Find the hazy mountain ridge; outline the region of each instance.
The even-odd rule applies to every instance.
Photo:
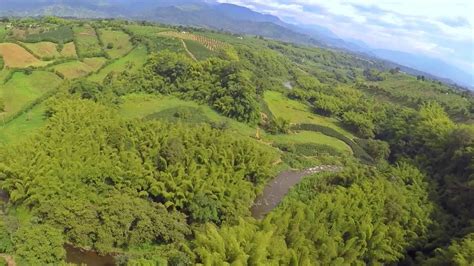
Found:
[[[415,75],[419,72],[431,77],[440,77],[439,80],[451,83],[456,83],[474,88],[474,82],[472,74],[467,73],[441,60],[402,52],[386,50],[374,50],[364,43],[357,40],[343,40],[329,30],[321,26],[313,25],[298,25],[287,23],[275,16],[256,12],[248,8],[231,4],[221,4],[211,0],[166,0],[162,1],[142,0],[132,2],[125,0],[100,0],[96,1],[88,0],[40,0],[35,2],[24,0],[0,0],[1,7],[0,16],[38,16],[49,15],[84,18],[119,17],[140,20],[149,20],[168,24],[194,26],[226,31],[241,34],[256,35],[295,43],[347,50],[372,57],[376,57],[396,63],[407,67],[406,71]],[[419,71],[411,71],[412,68]]]

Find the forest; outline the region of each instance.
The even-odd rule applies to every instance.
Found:
[[[471,265],[474,261],[474,155],[474,95],[443,83],[402,73],[381,61],[370,61],[344,51],[298,45],[252,36],[244,36],[196,28],[119,20],[80,20],[46,17],[39,19],[7,19],[0,22],[0,242],[0,265],[79,265],[86,262],[71,258],[71,247],[82,252],[92,252],[99,258],[110,257],[115,265]],[[252,214],[252,206],[281,172],[302,171],[319,166],[332,166],[333,171],[310,172],[282,198],[278,205],[261,219]]]

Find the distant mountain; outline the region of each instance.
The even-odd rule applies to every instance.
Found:
[[[374,50],[364,43],[357,40],[342,39],[326,28],[318,25],[303,25],[287,23],[275,16],[256,12],[248,8],[232,4],[222,4],[212,0],[88,0],[0,0],[0,16],[38,16],[49,15],[69,17],[88,18],[115,17],[140,20],[146,20],[170,24],[202,27],[241,34],[256,35],[288,42],[347,50],[371,58],[375,56],[405,66],[409,73],[426,73],[446,79],[450,79],[461,85],[474,87],[473,75],[465,72],[440,60],[418,55],[386,50]]]
[[[372,53],[381,58],[412,68],[429,73],[436,76],[443,78],[452,80],[460,85],[474,87],[474,78],[473,74],[466,73],[466,72],[441,60],[422,55],[414,55],[414,54],[396,51],[379,49],[381,50],[373,50]]]
[[[164,7],[159,7],[140,15],[140,18],[153,21],[169,24],[194,26],[226,31],[240,34],[255,35],[291,42],[313,45],[324,45],[324,43],[318,41],[308,35],[294,31],[284,26],[285,24],[276,17],[255,12],[249,9],[228,4],[219,4],[215,5],[201,4],[190,4]]]

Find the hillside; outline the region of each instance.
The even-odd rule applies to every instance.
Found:
[[[474,98],[471,94],[421,75],[414,77],[387,63],[338,50],[291,43],[254,36],[230,34],[209,29],[112,19],[69,19],[47,17],[34,19],[11,19],[0,24],[0,266],[4,257],[21,265],[107,265],[333,265],[371,264],[470,265],[472,250],[474,142]],[[259,20],[275,20],[236,10],[253,23],[271,23]]]

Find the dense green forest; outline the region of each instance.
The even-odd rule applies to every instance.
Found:
[[[241,36],[199,29],[115,20],[68,20],[48,17],[40,19],[5,19],[0,24],[0,98],[0,266],[12,260],[18,265],[72,265],[68,247],[112,257],[117,265],[419,265],[472,265],[474,260],[474,98],[472,94],[436,81],[409,76],[378,61],[368,60],[346,52],[285,43],[254,36]],[[256,199],[279,173],[290,169],[297,171],[323,165],[340,167],[341,171],[311,172],[286,195],[279,205],[262,219],[253,218],[251,208]]]

